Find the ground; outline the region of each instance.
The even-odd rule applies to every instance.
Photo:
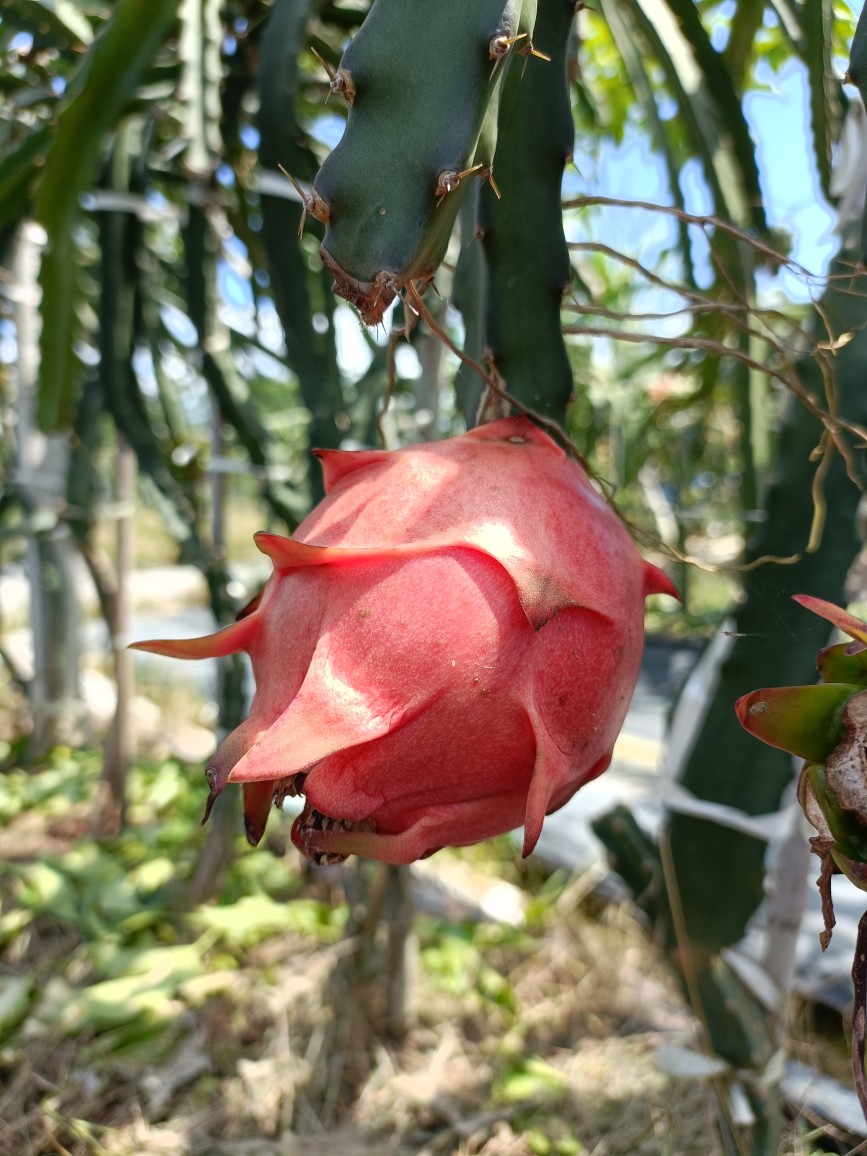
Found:
[[[200,775],[172,760],[136,769],[130,780],[129,828],[110,843],[96,844],[86,834],[100,756],[60,750],[41,770],[7,772],[0,784],[0,1153],[88,1156],[447,1156],[591,1156],[717,1156],[717,1097],[708,1079],[677,1078],[661,1055],[697,1045],[696,1027],[675,983],[627,906],[598,902],[595,877],[569,877],[522,865],[508,840],[431,858],[414,877],[415,913],[408,943],[387,934],[407,912],[388,882],[407,878],[375,866],[311,869],[299,861],[278,818],[263,847],[253,852],[242,843],[214,901],[188,911],[185,887],[206,834],[199,829]],[[796,1125],[786,1140],[786,1153],[813,1152]],[[501,919],[479,917],[496,906]]]

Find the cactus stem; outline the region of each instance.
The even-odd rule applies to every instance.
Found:
[[[291,183],[300,197],[302,204],[302,214],[298,229],[299,240],[303,237],[304,227],[308,213],[316,219],[325,224],[330,222],[330,209],[322,197],[314,191],[306,193],[298,182],[282,165],[278,165],[279,170]]]
[[[483,169],[483,165],[479,163],[460,172],[452,170],[444,170],[438,175],[434,194],[437,198],[437,205],[450,193],[457,189],[462,179]]]
[[[322,66],[328,75],[330,92],[343,97],[350,106],[354,103],[356,92],[354,82],[350,73],[343,69],[334,69],[312,45],[310,50]]]

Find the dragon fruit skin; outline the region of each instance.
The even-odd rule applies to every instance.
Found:
[[[647,593],[675,593],[665,574],[642,560],[622,525],[574,461],[526,418],[504,418],[452,439],[397,451],[320,451],[327,495],[291,538],[259,533],[256,545],[272,559],[274,571],[261,594],[235,624],[205,639],[138,643],[138,648],[186,659],[249,652],[257,686],[250,717],[225,740],[208,766],[209,807],[228,782],[243,783],[247,837],[254,846],[263,835],[271,802],[303,791],[307,804],[291,830],[296,847],[318,862],[335,862],[352,853],[392,863],[408,863],[448,845],[467,845],[525,824],[524,854],[529,854],[539,837],[544,817],[606,768],[638,674],[643,642],[643,602]]]

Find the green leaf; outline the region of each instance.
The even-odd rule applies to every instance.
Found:
[[[564,1074],[551,1066],[539,1057],[529,1057],[524,1062],[510,1070],[497,1087],[498,1099],[511,1103],[519,1103],[529,1101],[547,1101],[565,1091],[566,1081]]]
[[[17,897],[19,903],[24,907],[40,913],[50,913],[54,918],[76,922],[78,914],[78,907],[73,887],[67,875],[55,866],[47,862],[38,862],[23,869],[24,883]]]
[[[0,978],[0,1036],[10,1031],[25,1017],[29,1008],[33,987],[33,982],[28,976],[13,976]]]
[[[44,429],[61,429],[70,417],[76,379],[76,362],[73,351],[77,294],[76,251],[73,234],[79,211],[79,198],[93,180],[105,134],[112,130],[175,18],[179,0],[121,0],[103,31],[91,46],[68,91],[42,177],[34,215],[47,232],[48,240],[40,274],[42,290],[41,387],[38,419]]]
[[[859,642],[867,644],[867,624],[836,605],[825,600],[808,595],[794,595],[792,599],[807,609],[830,622],[843,632]]]
[[[823,649],[817,654],[817,666],[822,683],[849,683],[860,687],[867,686],[867,651],[861,651],[856,654],[848,654],[850,643],[839,643]]]
[[[93,39],[93,30],[89,21],[77,5],[70,0],[18,0],[15,4],[15,20],[20,26],[44,33],[47,31],[52,40],[59,41],[62,46],[69,46],[75,43],[89,45]]]
[[[193,921],[203,927],[217,931],[228,944],[240,947],[249,947],[274,934],[291,931],[329,940],[339,937],[339,917],[323,904],[306,900],[295,900],[280,904],[265,894],[244,896],[230,906],[199,907],[192,915]]]
[[[856,685],[833,684],[772,688],[754,691],[740,698],[735,704],[738,720],[747,731],[767,744],[816,763],[823,763],[838,744],[842,736],[840,713],[846,702],[860,690]]]
[[[0,948],[15,940],[24,929],[33,919],[33,912],[17,908],[12,908],[0,917]]]
[[[117,1027],[141,1016],[150,1021],[166,1021],[174,1017],[179,1009],[174,995],[180,985],[201,975],[203,971],[200,947],[194,944],[174,947],[150,948],[131,958],[128,974],[91,985],[74,994],[62,1013],[61,1020],[67,1031],[78,1031],[88,1027],[99,1031]]]

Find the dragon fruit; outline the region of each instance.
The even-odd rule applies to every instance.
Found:
[[[397,451],[319,451],[327,495],[290,538],[260,532],[255,543],[273,561],[274,571],[261,593],[234,624],[209,637],[137,643],[138,648],[174,657],[201,658],[245,650],[251,657],[257,688],[250,715],[221,745],[206,770],[210,790],[205,817],[228,782],[243,784],[246,835],[253,846],[262,838],[271,804],[302,793],[305,807],[292,826],[293,843],[316,863],[337,862],[352,853],[394,864],[411,862],[449,845],[468,845],[523,825],[525,856],[539,839],[544,817],[607,767],[637,677],[643,644],[643,603],[647,593],[675,593],[666,575],[641,559],[623,526],[575,462],[525,417],[501,419],[453,439]]]

